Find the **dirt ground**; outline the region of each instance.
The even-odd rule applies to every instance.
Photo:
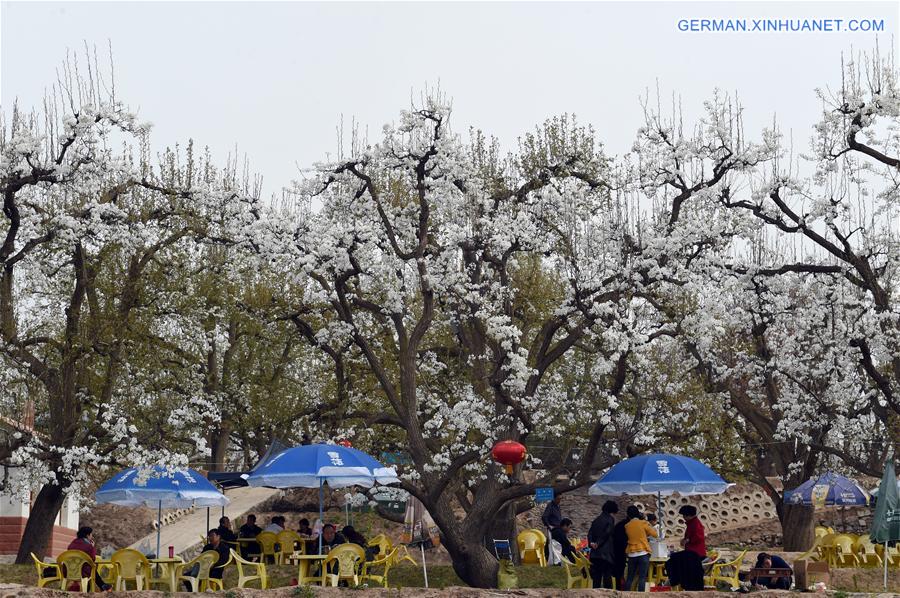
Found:
[[[80,525],[93,527],[97,544],[101,549],[105,546],[122,547],[128,546],[154,531],[152,525],[158,513],[148,508],[135,508],[104,504],[105,505],[94,505],[88,509],[82,511],[80,515]]]
[[[346,595],[348,591],[360,598],[379,598],[383,597],[400,598],[485,598],[493,596],[515,596],[527,598],[541,598],[561,596],[572,597],[585,596],[613,596],[625,598],[638,598],[648,594],[635,592],[618,592],[606,590],[575,590],[529,589],[502,591],[498,590],[482,590],[464,587],[451,587],[438,590],[421,588],[349,590],[345,588],[303,588],[290,587],[270,590],[231,589],[225,592],[226,598],[291,598],[310,597],[336,598]],[[0,587],[0,598],[59,598],[63,592],[9,585]],[[729,593],[715,592],[667,592],[665,598],[714,598],[733,595]],[[173,594],[160,592],[112,592],[105,594],[111,598],[163,598]],[[779,591],[753,592],[757,598],[779,598],[796,594],[791,592]],[[877,594],[877,596],[896,596],[896,594]]]

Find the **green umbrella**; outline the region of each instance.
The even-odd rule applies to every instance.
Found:
[[[873,543],[883,543],[885,547],[885,554],[884,587],[887,588],[887,555],[888,543],[900,541],[900,495],[898,491],[897,480],[893,463],[892,454],[887,460],[883,477],[880,483],[876,507],[870,537]]]

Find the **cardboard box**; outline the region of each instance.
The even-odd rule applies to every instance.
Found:
[[[804,591],[817,582],[824,582],[827,587],[831,587],[830,568],[827,562],[823,562],[802,560],[798,560],[793,563],[795,586],[798,591]]]

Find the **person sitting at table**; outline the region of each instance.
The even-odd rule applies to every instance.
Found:
[[[573,523],[571,519],[567,518],[560,519],[559,525],[551,530],[551,538],[560,544],[562,557],[570,561],[574,561],[576,550],[572,545],[568,538],[568,534],[571,529]]]
[[[264,530],[256,524],[256,518],[255,514],[247,514],[245,522],[239,529],[239,537],[244,538],[254,538]]]
[[[680,542],[684,549],[671,554],[666,564],[666,571],[671,585],[677,585],[686,591],[702,591],[704,587],[704,580],[703,561],[706,557],[705,532],[702,524],[697,516],[697,508],[692,505],[684,505],[678,510],[685,522],[685,529],[684,536]]]
[[[92,561],[96,562],[97,552],[92,528],[88,526],[82,526],[77,530],[76,537],[68,546],[68,550],[78,550],[88,555]],[[99,571],[95,571],[95,582],[97,587],[102,591],[107,591],[111,590],[111,585],[106,583],[99,574]],[[82,566],[82,577],[89,576],[90,566],[86,564]],[[78,588],[78,584],[74,583],[67,589],[71,591],[77,588],[84,592],[88,591],[88,588]]]
[[[240,526],[238,534],[239,538],[248,539],[253,539],[264,530],[256,524],[256,516],[253,514],[247,514],[245,523]],[[254,542],[240,542],[240,550],[242,558],[246,559],[250,559],[259,555],[261,551],[258,544]]]
[[[365,537],[352,526],[348,525],[342,528],[341,532],[348,543],[356,544],[364,549],[367,561],[373,560],[378,551],[378,546],[370,547]]]
[[[201,552],[212,551],[216,551],[219,555],[216,564],[209,570],[209,578],[222,579],[224,571],[224,566],[230,558],[230,547],[224,542],[218,529],[214,528],[209,531],[207,537],[207,544],[204,545]],[[199,573],[200,563],[195,563],[191,568],[184,573],[185,576],[194,577]],[[191,587],[185,580],[184,585],[187,591],[191,591]]]
[[[757,569],[785,569],[792,572],[792,570],[788,563],[781,557],[763,552],[758,555],[755,567]],[[754,584],[772,589],[790,590],[792,583],[792,576],[786,577],[757,577]]]
[[[347,543],[353,543],[363,547],[366,546],[367,542],[364,536],[360,533],[351,525],[347,525],[342,528],[341,532]]]
[[[323,526],[322,533],[322,550],[321,554],[327,554],[333,547],[347,543],[347,541],[342,534],[338,533],[335,526],[331,523],[327,523]]]
[[[218,529],[220,537],[223,542],[229,542],[233,543],[237,541],[237,536],[232,530],[230,519],[223,515],[219,520],[219,525]]]
[[[275,515],[270,520],[270,524],[263,530],[277,534],[285,529],[285,517],[279,515]]]
[[[305,518],[300,518],[298,525],[298,533],[302,536],[307,536],[305,537],[313,536],[313,530],[310,525],[309,520]]]

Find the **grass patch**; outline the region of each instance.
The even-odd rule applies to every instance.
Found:
[[[541,568],[537,567],[517,567],[520,587],[564,588],[565,584],[565,576],[563,570],[558,567]],[[391,587],[424,587],[424,578],[422,568],[405,563],[391,569],[389,577]],[[31,586],[36,585],[36,572],[32,565],[20,565],[0,564],[0,583],[15,583]],[[453,586],[465,586],[449,565],[434,565],[428,567],[429,587],[442,588]],[[292,581],[297,577],[298,570],[297,566],[279,565],[268,565],[267,570],[270,580],[271,587],[284,587],[292,585]],[[228,567],[224,580],[226,589],[233,588],[237,585],[237,573],[233,567]]]
[[[0,564],[0,583],[15,583],[30,586],[36,585],[37,576],[35,568],[33,565]]]

